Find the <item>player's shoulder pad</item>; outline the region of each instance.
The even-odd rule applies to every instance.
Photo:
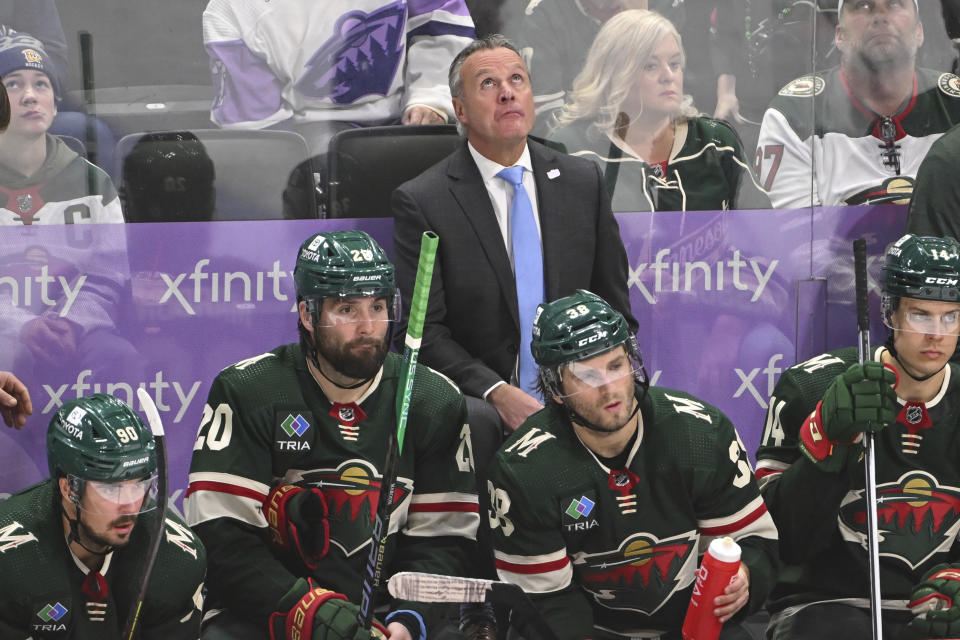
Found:
[[[653,450],[653,459],[658,460],[658,466],[688,468],[697,467],[714,467],[718,452],[725,451],[734,435],[732,423],[718,408],[684,391],[660,387],[650,387],[648,391],[648,401],[652,410],[649,415],[644,413],[644,443]]]
[[[848,347],[820,354],[790,367],[783,374],[797,377],[808,376],[824,371],[838,375],[847,369],[847,367],[858,359],[856,348]]]
[[[14,550],[19,557],[24,553],[33,554],[43,554],[43,541],[52,540],[63,541],[63,534],[59,516],[50,509],[53,502],[54,481],[49,479],[19,491],[0,503],[0,557],[9,557]]]
[[[249,407],[267,406],[273,404],[276,400],[278,390],[295,390],[299,389],[296,367],[307,367],[301,359],[299,345],[291,344],[237,362],[223,369],[217,376],[212,387],[218,387]]]
[[[561,421],[552,408],[547,407],[529,417],[502,445],[496,456],[509,466],[526,462],[541,464],[543,460],[555,460],[555,456],[562,455],[573,428],[565,420]]]
[[[177,565],[183,567],[195,565],[205,568],[206,564],[206,550],[200,539],[176,512],[169,508],[165,514],[164,533],[164,540],[159,553],[164,562]]]
[[[690,425],[694,428],[701,428],[716,427],[725,417],[718,408],[684,391],[661,387],[650,386],[648,390],[648,398],[653,410],[653,415],[656,422],[663,420],[669,420],[671,425]]]
[[[791,403],[802,401],[804,405],[818,402],[830,382],[858,360],[857,348],[849,347],[820,354],[790,367],[785,370],[778,381],[773,393],[779,399]]]

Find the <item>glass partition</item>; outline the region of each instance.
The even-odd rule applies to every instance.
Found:
[[[446,83],[450,59],[475,34],[504,33],[517,47],[529,70],[537,112],[533,136],[598,165],[628,248],[632,304],[643,325],[639,345],[663,383],[701,392],[704,398],[744,418],[740,430],[759,438],[768,383],[784,368],[826,348],[854,343],[850,240],[865,236],[875,277],[884,247],[907,227],[907,208],[921,164],[936,141],[960,119],[953,0],[847,0],[838,13],[838,0],[523,0],[300,2],[97,0],[38,0],[0,3],[0,68],[12,107],[10,126],[0,137],[1,245],[0,302],[9,321],[0,337],[0,368],[20,368],[39,397],[27,440],[8,437],[29,449],[62,399],[89,392],[94,380],[105,390],[151,385],[183,395],[164,410],[186,433],[198,426],[208,386],[216,369],[253,354],[244,330],[284,317],[268,345],[296,338],[287,281],[297,240],[311,229],[372,225],[390,251],[390,193],[462,145]],[[48,298],[86,349],[82,357],[43,349],[31,320],[50,317]],[[955,233],[945,210],[931,205],[910,222],[927,233]],[[173,358],[205,363],[166,388]],[[78,235],[37,229],[39,225],[105,224]],[[233,244],[218,238],[220,229],[258,256],[231,255]],[[930,195],[957,182],[931,173]],[[413,110],[404,93],[425,82],[422,97]],[[45,296],[38,288],[48,279],[58,292]],[[189,437],[183,435],[181,457],[189,457]],[[677,362],[696,369],[686,378]]]

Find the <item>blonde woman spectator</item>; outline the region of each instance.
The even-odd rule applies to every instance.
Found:
[[[685,56],[680,35],[671,22],[654,11],[632,10],[619,13],[604,24],[590,49],[585,66],[575,80],[571,99],[561,113],[551,139],[564,145],[568,153],[594,160],[602,168],[615,211],[765,208],[770,204],[753,177],[738,137],[727,124],[698,114],[683,86]]]

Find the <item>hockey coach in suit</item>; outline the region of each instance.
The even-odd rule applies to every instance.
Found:
[[[592,290],[611,302],[636,330],[628,295],[626,254],[600,173],[593,163],[559,153],[528,138],[535,116],[529,75],[516,47],[500,34],[473,41],[456,57],[450,67],[449,80],[458,125],[467,142],[448,157],[393,193],[394,243],[399,284],[407,310],[415,274],[421,233],[429,229],[439,234],[440,242],[419,361],[451,377],[468,397],[479,467],[485,466],[477,415],[478,410],[492,406],[510,432],[543,406],[531,379],[525,379],[525,364],[533,364],[529,346],[536,301],[530,298],[531,283],[536,297],[546,301],[569,295],[579,288]],[[519,199],[526,200],[526,212],[535,226],[515,227],[514,211]],[[523,167],[521,194],[506,174],[511,166],[517,174]],[[526,258],[543,259],[530,276]]]

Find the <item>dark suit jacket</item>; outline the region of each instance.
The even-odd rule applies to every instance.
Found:
[[[394,220],[394,259],[405,311],[408,311],[418,261],[421,235],[426,230],[434,231],[440,238],[419,361],[451,377],[467,395],[479,396],[499,381],[511,381],[519,345],[519,324],[515,282],[507,251],[487,190],[465,143],[459,150],[394,191],[392,201]],[[637,326],[629,307],[626,254],[598,167],[590,161],[568,156],[530,140],[528,144],[536,183],[548,301],[568,295],[580,288],[595,292],[624,314],[635,333]]]

